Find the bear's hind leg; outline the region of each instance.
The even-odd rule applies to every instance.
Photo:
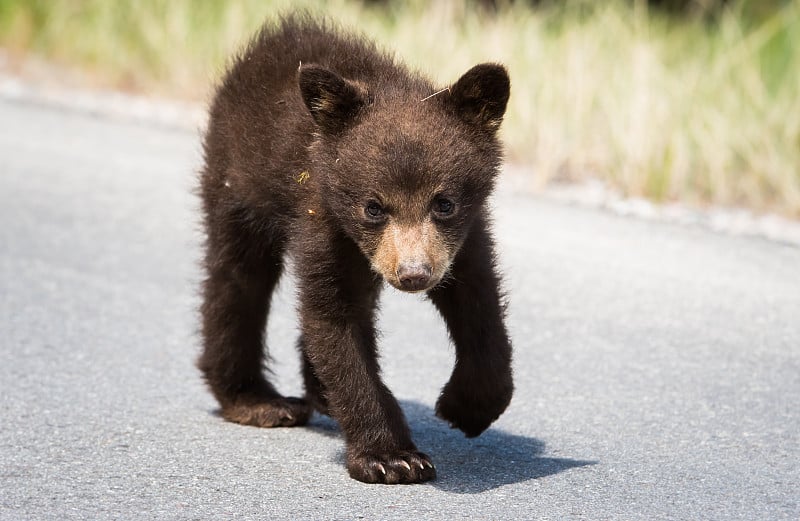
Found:
[[[302,372],[305,389],[305,399],[313,409],[322,414],[328,415],[328,403],[324,387],[317,376],[308,358],[304,339],[302,335],[298,342],[299,350],[301,354]]]
[[[264,337],[271,296],[283,269],[282,256],[284,248],[283,242],[243,232],[241,227],[233,227],[229,221],[227,229],[210,226],[206,257],[207,277],[203,285],[202,330],[204,349],[198,363],[212,392],[220,404],[222,416],[228,421],[262,427],[302,425],[308,421],[311,410],[305,400],[281,396],[264,375]]]

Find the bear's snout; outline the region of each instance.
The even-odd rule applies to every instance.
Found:
[[[396,275],[400,283],[401,289],[405,291],[418,291],[428,289],[431,280],[432,270],[431,264],[423,263],[409,263],[400,265],[397,270]]]
[[[374,270],[383,276],[391,285],[400,290],[411,292],[427,291],[437,284],[444,275],[451,261],[451,253],[433,223],[428,220],[410,225],[403,225],[390,222],[385,229],[380,240],[375,253],[371,260]]]

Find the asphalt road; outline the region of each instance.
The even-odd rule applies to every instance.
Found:
[[[361,484],[348,478],[343,466],[343,442],[334,422],[317,416],[307,428],[263,430],[224,423],[192,363],[198,353],[197,292],[200,235],[196,200],[190,192],[199,163],[199,134],[71,111],[0,101],[0,519],[627,519],[799,519],[800,471],[800,249],[759,239],[730,237],[695,228],[628,219],[597,211],[557,205],[502,189],[496,199],[496,230],[510,298],[510,327],[515,347],[516,396],[506,414],[480,438],[469,440],[433,417],[432,405],[451,368],[453,354],[442,325],[426,300],[386,290],[381,318],[384,374],[409,417],[419,447],[433,456],[440,478],[430,484],[392,487]],[[291,394],[300,392],[292,281],[283,282],[268,331],[280,388]]]

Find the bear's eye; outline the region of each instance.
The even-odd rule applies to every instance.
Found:
[[[365,208],[365,212],[368,217],[372,219],[381,219],[384,215],[384,210],[380,203],[374,201],[370,201]]]
[[[439,197],[434,200],[433,207],[433,211],[437,214],[441,216],[448,216],[452,214],[455,209],[455,202],[443,197]]]

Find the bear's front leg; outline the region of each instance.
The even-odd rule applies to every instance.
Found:
[[[502,414],[510,402],[513,391],[511,360],[511,346],[504,323],[504,310],[499,288],[500,282],[495,270],[492,238],[483,219],[478,219],[453,264],[450,279],[427,293],[445,320],[456,350],[456,363],[450,379],[443,389],[436,407],[437,415],[461,430],[469,437],[477,436]]]
[[[372,272],[357,247],[345,237],[333,238],[326,249],[324,240],[315,242],[314,255],[302,255],[298,261],[299,311],[302,327],[304,355],[324,391],[328,412],[339,424],[345,436],[347,445],[347,469],[352,478],[369,483],[416,483],[435,479],[435,469],[428,456],[418,451],[413,442],[401,408],[380,378],[376,349],[374,322],[375,305],[381,282]]]

